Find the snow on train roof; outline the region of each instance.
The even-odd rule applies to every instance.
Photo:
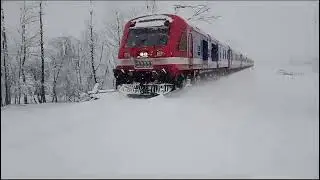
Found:
[[[160,26],[164,25],[164,22],[168,20],[170,23],[174,21],[173,20],[170,16],[166,15],[157,14],[155,15],[151,15],[139,17],[130,21],[136,21],[135,27],[145,27]]]

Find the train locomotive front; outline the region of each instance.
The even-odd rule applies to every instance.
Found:
[[[126,23],[121,41],[118,57],[118,63],[114,71],[114,75],[116,79],[116,88],[121,92],[127,94],[154,95],[164,93],[164,94],[182,86],[182,81],[179,75],[180,73],[179,65],[183,64],[175,51],[178,44],[178,40],[183,30],[187,28],[187,25],[184,20],[174,15],[153,15],[140,17],[133,19]]]
[[[121,92],[127,94],[149,95],[164,94],[172,91],[178,88],[183,88],[188,79],[195,81],[201,77],[211,74],[217,75],[244,69],[253,66],[254,62],[244,54],[235,50],[192,25],[177,15],[164,14],[152,15],[144,16],[133,19],[126,23],[119,50],[118,57],[118,63],[114,71],[114,75],[116,79],[116,88]]]

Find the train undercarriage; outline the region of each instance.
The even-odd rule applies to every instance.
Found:
[[[174,76],[165,69],[157,70],[129,70],[117,69],[113,71],[116,79],[116,83],[115,85],[117,89],[121,92],[125,94],[148,95],[154,95],[165,94],[170,92],[178,88],[182,88],[184,79],[178,76],[178,77]]]
[[[117,90],[124,94],[130,95],[149,96],[156,96],[162,94],[166,94],[176,90],[181,89],[187,85],[206,77],[211,76],[220,76],[241,70],[249,67],[245,67],[241,68],[233,69],[223,68],[217,69],[197,70],[193,70],[179,71],[178,73],[174,74],[165,69],[157,70],[134,70],[114,69],[114,75],[116,79],[115,86]]]

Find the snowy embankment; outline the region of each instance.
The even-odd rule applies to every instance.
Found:
[[[319,92],[318,83],[319,75],[303,67],[293,67],[295,71],[304,71],[298,76],[288,76],[277,73],[280,68],[264,67],[257,66],[254,70],[249,69],[236,73],[213,82],[207,82],[191,87],[172,97],[159,97],[148,99],[131,99],[116,93],[101,94],[102,99],[76,104],[60,104],[32,105],[20,107],[9,107],[1,111],[1,178],[38,178],[55,177],[72,178],[147,177],[240,178],[312,178],[319,177],[318,169],[319,165],[319,122],[318,118]]]

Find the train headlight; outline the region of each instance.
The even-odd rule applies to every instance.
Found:
[[[141,52],[139,53],[140,57],[148,57],[148,53],[146,52]]]

